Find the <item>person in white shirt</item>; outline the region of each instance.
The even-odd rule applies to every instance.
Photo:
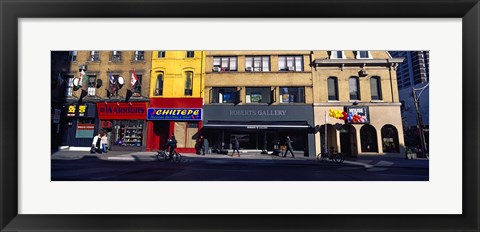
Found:
[[[107,134],[105,133],[101,136],[101,140],[102,148],[104,153],[107,153],[108,139]]]

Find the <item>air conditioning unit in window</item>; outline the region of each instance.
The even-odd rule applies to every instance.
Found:
[[[288,69],[288,71],[295,71],[294,67],[293,66],[289,66]]]
[[[361,70],[360,72],[359,70],[359,76],[362,77],[366,77],[368,74],[369,73],[365,70]]]
[[[254,71],[253,70],[253,67],[246,67],[245,71],[250,72]]]
[[[221,68],[219,67],[213,67],[213,72],[220,72],[221,70]]]

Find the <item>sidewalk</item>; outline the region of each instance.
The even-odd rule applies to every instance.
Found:
[[[397,155],[362,155],[355,158],[347,157],[343,164],[336,164],[330,161],[318,162],[315,158],[302,156],[304,152],[297,154],[294,159],[291,156],[283,157],[272,155],[256,153],[241,153],[239,158],[236,154],[232,157],[228,155],[212,153],[204,156],[191,153],[182,153],[183,162],[196,163],[208,163],[212,164],[217,163],[228,164],[226,163],[264,164],[321,165],[337,165],[362,166],[366,168],[386,168],[390,167],[407,168],[419,168],[428,169],[430,162],[426,159],[418,159],[408,160]],[[92,154],[88,151],[79,151],[62,150],[52,153],[51,160],[73,160],[85,158],[96,158],[108,161],[150,162],[154,161],[158,161],[155,156],[156,152],[142,152],[120,151],[111,151],[101,154]]]

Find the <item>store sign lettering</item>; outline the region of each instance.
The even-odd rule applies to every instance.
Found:
[[[101,120],[128,119],[146,119],[146,114],[147,105],[145,102],[115,103],[102,103],[98,102],[97,105],[97,109],[98,115]]]
[[[285,116],[287,111],[288,110],[230,110],[230,116],[273,116]]]
[[[155,108],[148,108],[147,119],[150,120],[201,120],[202,118],[202,109],[196,108],[177,108],[173,109]]]
[[[75,105],[69,105],[67,112],[67,116],[73,117],[73,115],[74,117],[77,109],[77,106]],[[85,116],[86,111],[87,107],[87,105],[79,105],[78,108],[78,116]]]

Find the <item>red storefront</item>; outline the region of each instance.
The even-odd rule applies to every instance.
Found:
[[[145,139],[146,123],[145,123],[147,108],[147,102],[97,102],[97,108],[98,116],[100,120],[100,128],[104,129],[107,133],[109,144],[109,150],[125,150],[140,151],[144,150],[146,138]]]
[[[177,142],[177,149],[179,152],[190,153],[195,153],[196,140],[198,133],[202,127],[202,98],[150,98],[150,102],[147,114],[147,123],[148,133],[146,145],[146,151],[152,151],[162,149],[170,135],[174,132]]]

